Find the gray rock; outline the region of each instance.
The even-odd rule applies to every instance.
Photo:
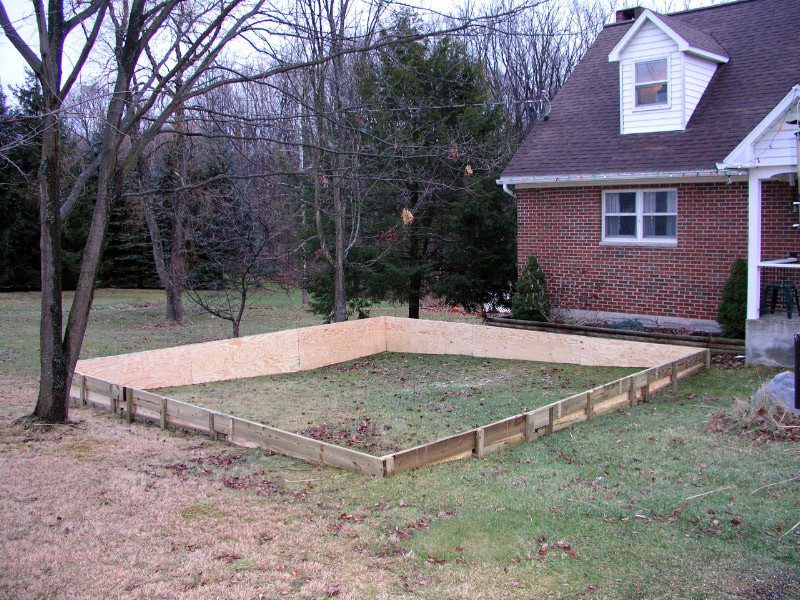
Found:
[[[793,372],[788,371],[776,375],[769,383],[764,386],[755,394],[754,398],[758,398],[767,393],[775,403],[784,405],[786,409],[796,415],[800,415],[800,410],[795,408],[795,376]]]

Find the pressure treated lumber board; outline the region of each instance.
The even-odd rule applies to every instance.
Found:
[[[192,384],[293,372],[300,370],[300,361],[298,349],[299,329],[293,329],[276,332],[190,345]]]
[[[300,365],[301,370],[308,370],[360,358],[385,351],[384,319],[380,317],[298,329]]]

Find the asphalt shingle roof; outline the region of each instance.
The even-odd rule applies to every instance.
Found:
[[[541,175],[694,170],[713,169],[775,106],[800,80],[800,3],[796,0],[744,0],[740,2],[673,14],[667,17],[670,27],[684,24],[707,35],[722,47],[731,60],[718,68],[684,131],[620,135],[618,63],[608,62],[608,54],[630,28],[632,22],[606,26],[552,102],[550,118],[535,125],[501,176],[520,177]]]

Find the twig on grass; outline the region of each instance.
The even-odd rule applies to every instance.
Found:
[[[712,494],[729,489],[735,488],[737,486],[731,485],[717,489],[688,497],[683,500],[687,500],[686,501],[697,498]]]
[[[779,536],[779,539],[783,538],[785,536],[790,533],[796,528],[799,526],[800,526],[800,521],[798,521],[792,528]]]
[[[751,496],[757,492],[766,488],[784,483],[792,481],[800,481],[800,477],[793,477],[788,479],[776,482],[771,483],[757,488],[751,492]]]
[[[295,483],[306,482],[321,481],[333,479],[345,476],[347,474],[340,474],[342,475],[337,475],[329,477],[317,478],[308,479],[294,480],[284,480],[284,483]]]

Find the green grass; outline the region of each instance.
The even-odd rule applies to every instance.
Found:
[[[474,357],[384,353],[306,372],[212,383],[159,390],[164,395],[291,431],[308,433],[332,442],[379,454],[411,447],[524,412],[632,373],[633,369],[588,367],[507,360],[490,360]]]
[[[800,468],[800,448],[795,444],[757,444],[748,438],[706,430],[709,414],[729,409],[736,399],[748,396],[776,370],[742,366],[730,369],[713,368],[681,383],[678,393],[664,391],[648,403],[581,424],[533,444],[523,444],[482,459],[461,460],[384,479],[369,479],[350,473],[195,438],[207,459],[201,464],[189,461],[181,477],[237,483],[227,486],[245,502],[295,504],[307,519],[354,548],[370,568],[388,571],[396,583],[394,598],[666,598],[711,599],[800,597],[800,528],[786,534],[800,518]],[[549,391],[561,395],[573,382],[578,390],[608,378],[600,370],[586,369],[582,380],[568,367],[508,363],[512,376],[482,387],[476,384],[498,370],[482,360],[381,355],[306,374],[278,378],[298,403],[306,393],[338,395],[337,418],[383,411],[381,398],[395,402],[431,432],[455,428],[455,415],[427,408],[464,399],[472,403],[462,423],[472,425],[515,413]],[[163,301],[160,293],[100,289],[83,353],[87,357],[227,337],[229,327],[205,315],[192,315],[184,327],[167,327],[162,324]],[[33,294],[0,294],[0,377],[30,386],[35,382],[38,298]],[[262,295],[244,317],[243,335],[319,323],[299,307],[299,296]],[[220,384],[209,384],[201,393],[211,399],[224,400]],[[169,478],[177,476],[154,456],[150,468]],[[409,372],[406,382],[363,371]],[[241,383],[243,390],[267,391],[255,380]],[[403,314],[403,308],[388,306],[373,314]],[[188,518],[200,517],[204,507],[186,507]],[[533,381],[538,386],[535,394],[522,394]],[[389,378],[393,387],[372,393]],[[551,377],[553,388],[543,389],[543,377]]]

